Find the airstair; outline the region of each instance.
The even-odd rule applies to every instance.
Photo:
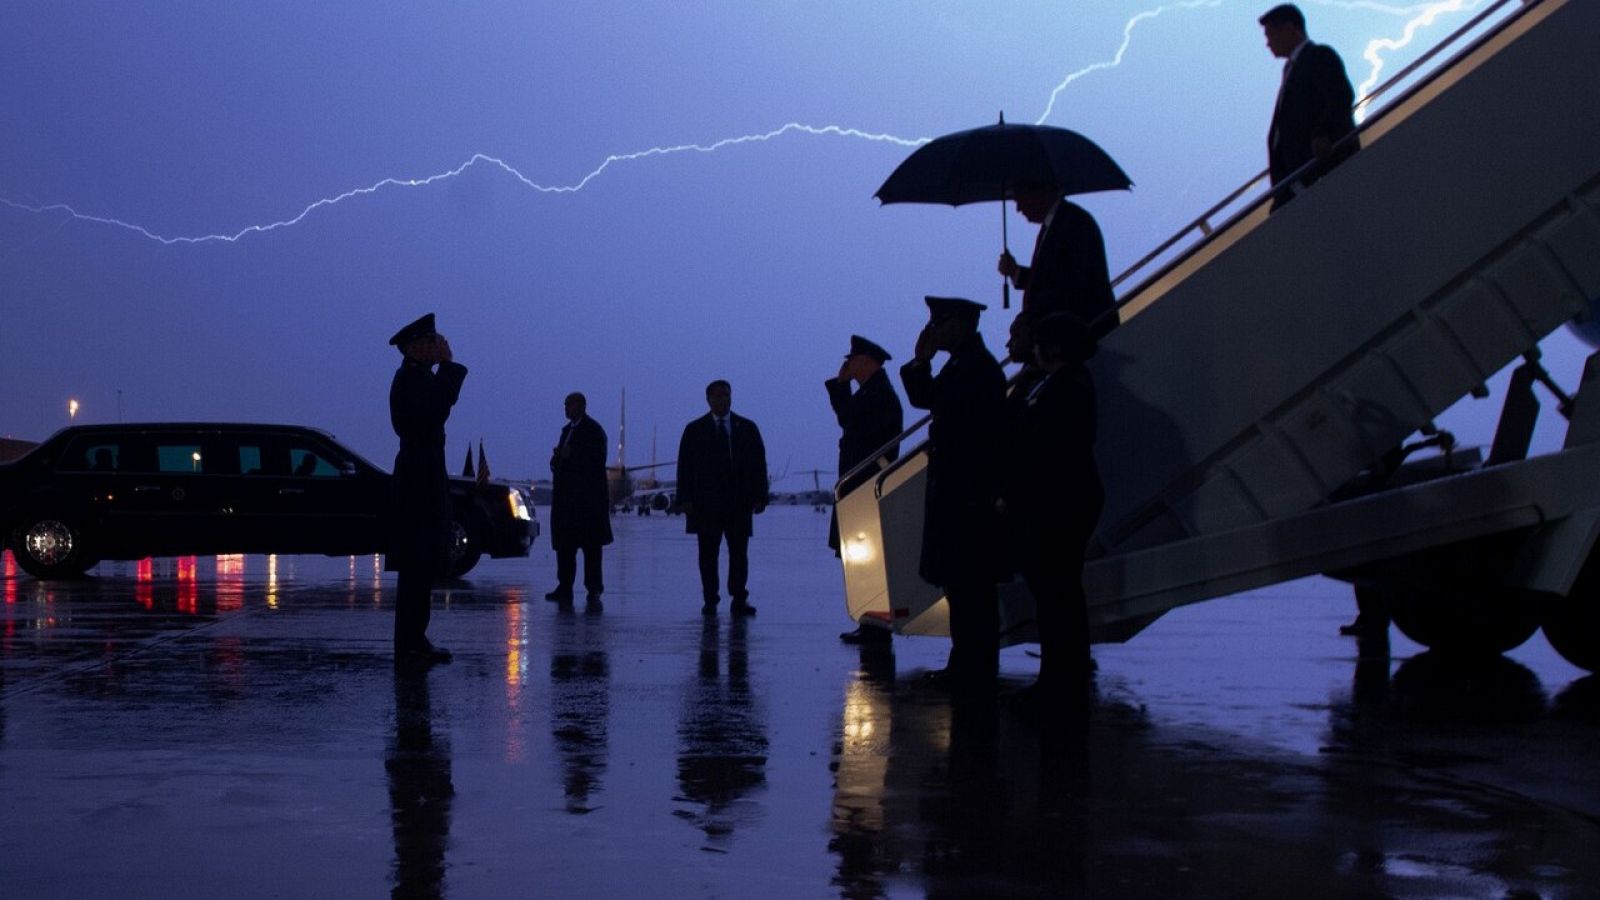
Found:
[[[1403,90],[1363,124],[1361,151],[1269,217],[1262,178],[1244,186],[1118,280],[1152,272],[1118,299],[1122,322],[1090,362],[1100,397],[1098,459],[1108,498],[1084,576],[1096,640],[1125,640],[1176,606],[1321,572],[1384,590],[1400,605],[1432,596],[1435,617],[1455,615],[1449,603],[1466,591],[1485,604],[1520,608],[1501,616],[1533,622],[1513,644],[1531,635],[1541,602],[1588,593],[1584,568],[1600,522],[1600,386],[1594,358],[1579,393],[1562,404],[1572,421],[1566,449],[1524,460],[1533,418],[1540,342],[1600,299],[1600,74],[1588,46],[1600,31],[1600,4],[1587,0],[1500,0],[1416,65],[1434,67],[1408,85],[1409,69],[1390,83]],[[838,500],[850,615],[907,634],[948,635],[947,609],[938,591],[917,578],[926,445]],[[1489,465],[1454,451],[1378,479],[1398,447],[1520,357]],[[1032,602],[1020,584],[1002,585],[1002,625],[1008,642],[1031,640]],[[1413,583],[1454,569],[1471,572],[1471,585]],[[1593,668],[1596,635],[1574,661]]]

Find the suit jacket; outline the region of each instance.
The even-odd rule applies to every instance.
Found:
[[[445,423],[458,397],[468,369],[453,362],[441,363],[436,374],[430,366],[408,361],[401,364],[392,381],[390,396],[391,424],[400,441],[394,468],[394,514],[386,565],[390,570],[442,571],[447,547],[446,538],[451,512],[445,456]]]
[[[1096,398],[1092,379],[1084,365],[1068,366],[1031,383],[1009,401],[1006,445],[1008,462],[1000,491],[1006,507],[1006,522],[1018,563],[1022,565],[1081,556],[1102,511],[1103,491],[1093,450],[1096,434]]]
[[[764,444],[759,429],[754,422],[735,413],[729,413],[732,453],[730,460],[728,446],[719,435],[714,416],[709,413],[687,424],[682,434],[677,461],[677,503],[689,505],[686,527],[689,534],[711,529],[746,536],[753,533],[752,516],[757,507],[765,508],[768,494],[768,471]]]
[[[606,545],[613,541],[609,512],[610,500],[605,463],[607,446],[607,438],[602,426],[585,414],[574,427],[570,422],[562,428],[557,445],[568,450],[564,458],[559,451],[552,458],[552,503],[550,515],[550,540],[554,549],[569,549]]]
[[[1058,311],[1069,311],[1090,327],[1095,338],[1103,337],[1118,325],[1114,295],[1110,282],[1102,234],[1096,222],[1086,210],[1066,200],[1061,200],[1049,225],[1040,236],[1029,266],[1021,268],[1014,282],[1024,291],[1022,306],[1023,310],[1036,310],[1039,316]]]
[[[1275,188],[1274,201],[1278,206],[1293,196],[1295,186],[1283,183],[1295,171],[1313,159],[1312,140],[1321,137],[1334,144],[1355,130],[1353,112],[1354,92],[1339,54],[1326,45],[1307,43],[1291,66],[1281,88],[1268,136],[1270,179]],[[1332,159],[1315,167],[1300,180],[1308,187],[1334,166],[1355,153],[1359,146],[1358,140],[1352,140],[1351,144],[1336,151]]]
[[[910,405],[931,411],[925,508],[919,574],[927,582],[938,586],[998,579],[1005,574],[1004,546],[996,525],[994,506],[1003,462],[998,451],[1004,438],[1005,375],[979,335],[975,334],[954,350],[936,377],[928,364],[913,360],[900,369]]]

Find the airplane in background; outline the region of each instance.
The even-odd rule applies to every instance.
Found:
[[[656,435],[652,433],[652,463],[629,467],[625,459],[626,435],[626,392],[624,387],[621,397],[621,410],[618,437],[618,453],[615,465],[608,466],[606,472],[609,498],[613,511],[636,511],[640,515],[648,515],[652,512],[670,512],[675,502],[675,481],[662,481],[654,476],[654,471],[660,468],[675,465],[676,461],[656,462]],[[633,472],[648,472],[652,474],[635,478]]]

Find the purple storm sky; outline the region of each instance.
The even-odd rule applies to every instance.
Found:
[[[471,374],[449,426],[452,462],[481,437],[497,475],[543,478],[566,392],[580,389],[616,443],[619,393],[628,389],[628,462],[648,462],[653,430],[663,459],[673,456],[682,423],[704,412],[703,384],[720,376],[734,383],[734,408],[762,425],[780,491],[811,487],[807,469],[833,469],[837,434],[820,381],[834,373],[851,332],[865,333],[905,359],[924,316],[923,294],[963,295],[998,306],[998,207],[879,206],[871,194],[918,139],[992,122],[997,115],[1078,129],[1112,152],[1135,181],[1134,191],[1080,199],[1100,219],[1116,272],[1265,166],[1264,136],[1280,72],[1255,21],[1265,0],[978,2],[971,0],[616,2],[138,4],[25,0],[0,6],[0,103],[8,137],[0,145],[0,435],[39,440],[66,423],[69,397],[81,402],[78,421],[211,420],[298,422],[327,429],[383,466],[393,458],[385,392],[398,358],[385,339],[414,316],[432,310]],[[1464,21],[1483,0],[1392,3],[1304,0],[1313,38],[1336,46],[1358,86],[1381,64],[1385,78]],[[1572,385],[1583,350],[1564,334],[1555,340],[1551,368]],[[1011,244],[1024,255],[1034,231],[1012,214]],[[984,332],[999,351],[1009,314],[989,315]],[[1499,404],[1486,400],[1462,421],[1490,422]]]

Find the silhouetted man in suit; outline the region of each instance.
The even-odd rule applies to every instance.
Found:
[[[1041,376],[1010,403],[1006,446],[1009,456],[1001,489],[1001,506],[1015,561],[1035,601],[1041,656],[1038,690],[1059,695],[1084,681],[1092,671],[1082,574],[1085,552],[1103,507],[1103,492],[1093,451],[1096,432],[1095,388],[1084,362],[1093,351],[1093,340],[1085,327],[1068,313],[1057,313],[1040,319],[1032,328],[1032,350]]]
[[[1004,553],[995,510],[1002,461],[998,452],[1004,436],[1005,375],[976,328],[983,306],[966,299],[927,297],[930,319],[916,341],[915,358],[900,369],[909,404],[931,412],[925,507],[919,573],[924,580],[943,589],[949,605],[952,646],[947,667],[933,679],[957,688],[992,687],[997,672],[999,646],[996,583],[1005,572]],[[936,376],[932,370],[932,358],[942,350],[950,356]]]
[[[390,395],[391,424],[399,439],[393,482],[395,491],[394,528],[387,556],[387,567],[398,572],[394,643],[397,660],[448,663],[451,654],[433,645],[427,638],[433,580],[446,572],[452,511],[444,455],[445,425],[468,370],[454,361],[449,342],[435,330],[435,316],[430,312],[401,329],[388,342],[401,351],[404,360],[393,378]]]
[[[1103,337],[1118,325],[1102,234],[1091,214],[1062,197],[1059,191],[1044,187],[1014,189],[1012,193],[1018,212],[1030,222],[1041,226],[1030,265],[1022,267],[1008,251],[1001,254],[997,270],[1023,292],[1022,310],[1040,316],[1067,310],[1089,325],[1096,338]]]
[[[557,555],[558,586],[546,595],[546,599],[561,602],[572,601],[578,551],[582,550],[584,558],[584,584],[590,601],[597,600],[603,592],[602,547],[613,541],[610,519],[610,501],[605,464],[607,438],[602,426],[586,414],[586,397],[574,391],[564,399],[564,412],[568,419],[552,452],[551,544]]]
[[[731,385],[725,380],[715,380],[706,387],[706,399],[711,412],[687,424],[681,438],[677,464],[677,504],[687,517],[686,532],[697,535],[704,614],[714,615],[719,601],[718,555],[724,539],[728,548],[728,591],[732,599],[731,612],[735,615],[755,615],[755,607],[748,602],[748,542],[753,530],[752,515],[764,511],[768,497],[767,463],[761,433],[754,422],[731,412]]]
[[[1330,47],[1308,41],[1304,16],[1296,6],[1284,3],[1269,10],[1259,18],[1271,54],[1286,61],[1269,134],[1269,165],[1274,211],[1294,198],[1298,186],[1309,186],[1359,149],[1359,138],[1354,137],[1336,150],[1334,146],[1356,129],[1353,114],[1354,92],[1339,55]],[[1288,177],[1314,159],[1318,163],[1292,183]]]
[[[823,382],[842,432],[839,442],[838,473],[841,478],[897,437],[903,429],[903,408],[882,365],[892,358],[881,346],[859,335],[851,335],[850,346],[837,376]],[[843,495],[870,480],[887,464],[898,457],[898,443],[885,450],[875,463],[841,485],[839,493]],[[889,630],[874,626],[862,625],[855,630],[841,634],[841,640],[850,643],[889,640]],[[830,524],[829,545],[837,554],[841,547],[836,508]],[[853,380],[859,388],[852,393],[850,384]]]

